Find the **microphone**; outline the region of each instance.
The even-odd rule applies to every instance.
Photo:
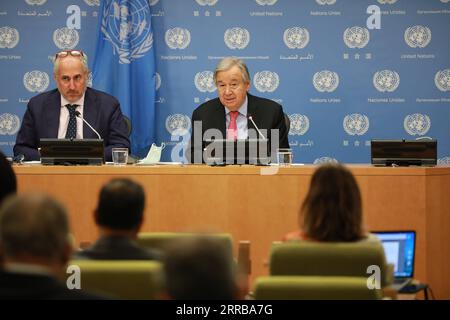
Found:
[[[83,120],[84,124],[85,122],[89,128],[97,135],[99,140],[103,140],[102,139],[100,135],[86,120],[82,117],[80,112],[79,111],[75,111],[75,115],[79,118]]]
[[[25,155],[23,154],[19,154],[17,155],[12,158],[12,162],[21,164],[24,160],[25,159]]]
[[[252,115],[250,114],[248,115],[247,116],[247,117],[252,123],[255,128],[262,139],[267,140],[266,138],[261,132],[253,120]]]

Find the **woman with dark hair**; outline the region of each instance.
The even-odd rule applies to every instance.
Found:
[[[283,240],[306,240],[330,242],[352,242],[366,239],[368,235],[364,232],[363,223],[362,206],[361,195],[356,180],[350,171],[342,165],[331,164],[327,164],[319,167],[313,174],[308,193],[300,209],[299,219],[300,231],[292,232],[284,236]]]
[[[4,200],[9,194],[16,193],[17,187],[16,177],[14,172],[11,166],[5,156],[0,151],[0,206]]]

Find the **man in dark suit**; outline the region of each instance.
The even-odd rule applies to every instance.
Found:
[[[140,247],[135,240],[142,224],[145,204],[145,194],[142,186],[129,179],[113,179],[102,188],[100,193],[98,205],[95,211],[95,220],[100,232],[100,238],[91,246],[77,253],[73,258],[77,259],[121,260],[152,260],[161,258],[158,251]]]
[[[211,137],[232,140],[241,140],[249,138],[267,138],[273,148],[289,148],[288,133],[282,106],[271,100],[254,96],[248,93],[250,86],[250,78],[247,66],[242,60],[232,57],[227,57],[219,62],[214,73],[214,79],[218,92],[219,97],[204,103],[194,110],[192,116],[192,131],[190,149],[190,161],[196,163],[202,162],[202,156],[205,137]]]
[[[68,50],[56,54],[54,65],[54,77],[58,88],[38,95],[30,99],[17,136],[14,151],[15,156],[24,155],[26,160],[40,160],[40,154],[38,149],[40,138],[72,138],[81,139],[85,138],[98,139],[97,134],[78,117],[77,112],[96,130],[104,141],[105,148],[104,155],[106,161],[111,161],[113,147],[120,147],[129,148],[129,140],[127,134],[127,128],[121,111],[119,102],[111,95],[87,87],[89,73],[86,54],[77,50]]]
[[[48,196],[36,194],[25,194],[8,198],[4,203],[0,212],[0,250],[4,259],[3,270],[0,270],[0,300],[7,299],[93,299],[98,298],[75,288],[70,290],[66,284],[59,280],[66,277],[66,266],[72,252],[72,246],[69,236],[69,224],[66,212],[63,206]]]

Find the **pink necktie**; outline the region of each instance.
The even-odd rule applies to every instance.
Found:
[[[230,111],[230,120],[227,132],[227,139],[230,140],[237,140],[237,124],[236,120],[238,116],[239,112],[237,111]]]

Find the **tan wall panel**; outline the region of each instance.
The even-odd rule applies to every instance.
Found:
[[[129,177],[143,184],[146,190],[147,202],[143,231],[213,231],[228,232],[233,235],[236,244],[238,240],[251,240],[252,279],[268,273],[265,266],[272,241],[280,240],[284,233],[297,229],[297,213],[304,198],[315,166],[290,167],[280,169],[276,175],[261,175],[261,171],[268,168],[248,166],[211,167],[203,166],[116,167],[110,166],[95,167],[33,166],[14,166],[18,177],[19,191],[41,191],[50,193],[63,202],[69,209],[73,232],[78,242],[95,240],[97,233],[92,216],[100,187],[113,177]],[[363,165],[348,166],[356,177],[362,193],[365,223],[368,230],[389,230],[412,229],[417,231],[416,278],[429,283],[437,297],[450,299],[450,202],[448,194],[450,187],[450,167],[422,168],[379,168]]]

